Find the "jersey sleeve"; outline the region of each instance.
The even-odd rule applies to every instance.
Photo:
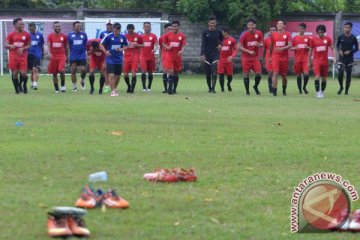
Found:
[[[235,58],[237,54],[237,43],[235,39],[232,39],[232,46],[233,54],[230,56],[233,58]]]
[[[123,36],[123,46],[128,46],[128,42],[125,36]]]
[[[26,46],[31,44],[31,37],[29,33],[26,33],[26,45],[25,43]]]
[[[143,38],[142,36],[139,36],[138,40],[138,44],[143,44],[144,43]]]
[[[159,42],[159,41],[156,35],[154,35],[154,40],[153,38],[154,44],[158,44]]]
[[[85,35],[84,42],[85,47],[88,41],[88,37],[86,33],[83,35]]]
[[[183,34],[183,37],[181,45],[182,43],[182,47],[186,45],[187,44],[186,41],[186,36],[187,35]]]
[[[239,41],[239,42],[242,46],[243,48],[245,45],[245,41],[246,33],[245,33],[241,35]]]
[[[13,34],[14,33],[10,33],[6,38],[6,42],[9,42],[7,43],[12,44],[13,42],[12,38]]]
[[[353,37],[353,45],[354,47],[351,51],[352,54],[356,53],[359,49],[359,43],[356,37],[354,35]]]

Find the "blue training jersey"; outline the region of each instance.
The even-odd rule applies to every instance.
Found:
[[[41,59],[42,57],[42,51],[44,43],[44,39],[42,33],[38,32],[32,33],[30,31],[31,42],[31,46],[28,50],[28,54],[34,55],[37,59]]]
[[[112,33],[108,35],[100,42],[105,46],[105,49],[111,53],[111,56],[106,56],[106,63],[109,64],[122,64],[123,62],[123,51],[120,52],[115,49],[122,48],[125,46],[128,46],[128,43],[124,35],[120,34],[118,35],[120,36],[116,36]]]
[[[110,31],[104,30],[106,31],[102,31],[99,36],[100,39],[102,39],[108,35],[112,33],[112,31],[108,32]]]
[[[68,36],[68,42],[70,50],[70,61],[79,60],[86,60],[86,44],[88,40],[87,34],[84,32],[74,33],[76,32],[70,32]]]

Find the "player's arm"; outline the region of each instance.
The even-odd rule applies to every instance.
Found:
[[[242,51],[242,52],[246,52],[251,55],[255,55],[255,51],[251,51],[247,49],[244,47],[242,42],[240,41],[238,44],[238,49]]]
[[[232,49],[233,54],[232,55],[228,57],[227,61],[230,62],[236,57],[237,53],[237,48],[238,50],[237,45],[235,41],[234,42]]]
[[[206,36],[205,31],[203,31],[202,34],[201,50],[201,54],[200,54],[202,62],[203,61],[207,60],[206,59],[205,54],[205,43],[206,39],[205,34]]]
[[[186,45],[186,37],[184,36],[182,40],[181,47],[181,49],[178,53],[178,55],[182,55],[185,49]]]
[[[337,60],[336,57],[336,51],[332,43],[330,46],[331,51],[333,55],[333,64],[335,64]]]
[[[355,36],[353,36],[352,49],[343,53],[346,55],[353,54],[357,52],[359,49],[359,45],[357,40]]]
[[[340,57],[343,57],[344,55],[344,53],[341,49],[341,35],[340,35],[337,40],[336,47],[336,48],[338,52]]]
[[[69,61],[68,56],[70,50],[70,46],[68,42],[68,38],[66,38],[66,44],[64,44],[65,52],[66,61],[68,62]]]
[[[41,35],[41,45],[42,59],[44,59],[45,49],[44,44],[45,46],[45,43],[43,35]]]
[[[164,35],[162,46],[163,47],[168,50],[169,50],[173,47],[170,45],[168,45],[168,39],[167,35]]]
[[[6,49],[15,49],[16,48],[13,44],[12,45],[8,39],[6,39],[5,46]]]

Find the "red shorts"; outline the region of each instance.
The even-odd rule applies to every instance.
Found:
[[[153,73],[155,70],[155,59],[148,59],[140,58],[140,68],[142,72],[146,72]]]
[[[220,61],[218,62],[218,66],[217,73],[220,74],[226,74],[228,76],[232,76],[233,74],[233,62]]]
[[[294,72],[296,75],[303,74],[301,73],[307,74],[309,73],[309,69],[308,62],[295,62],[294,65]]]
[[[176,58],[178,59],[165,59],[163,63],[163,66],[164,70],[168,71],[172,71],[173,69],[173,71],[178,73],[179,72],[182,70],[182,59],[180,58]]]
[[[254,73],[259,74],[261,73],[261,66],[260,62],[258,58],[251,59],[245,58],[241,58],[242,63],[243,71],[244,74],[248,74],[252,69],[254,72]]]
[[[274,73],[278,73],[280,75],[284,75],[286,76],[288,72],[288,68],[289,62],[288,60],[283,61],[276,59],[272,59],[272,65],[273,71]]]
[[[313,68],[314,74],[316,78],[319,77],[326,78],[328,75],[329,65],[327,64],[318,63],[314,62],[313,64]]]
[[[60,72],[64,72],[65,70],[65,65],[66,61],[65,58],[51,58],[51,59],[48,66],[48,73],[51,74],[56,74]]]
[[[104,66],[105,58],[96,58],[90,57],[89,66],[91,71],[92,70],[98,69],[100,72],[101,70]]]
[[[266,63],[265,64],[267,72],[270,73],[268,72],[273,72],[272,64],[269,60],[268,58],[265,59]]]
[[[130,72],[132,73],[133,72],[137,72],[138,68],[139,62],[138,60],[132,60],[128,61],[126,60],[124,61],[123,70],[124,74],[126,74]]]
[[[19,70],[22,71],[27,71],[28,66],[27,65],[27,55],[26,58],[22,57],[23,58],[15,56],[10,56],[9,61],[9,62],[8,66],[11,71]]]

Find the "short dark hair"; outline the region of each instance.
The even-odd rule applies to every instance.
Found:
[[[116,21],[113,25],[114,30],[116,28],[121,28],[121,24],[117,22]]]
[[[273,28],[277,29],[278,28],[274,25],[272,25],[268,28],[270,29]]]
[[[171,22],[171,25],[176,24],[179,26],[180,26],[180,22],[176,20],[175,20]]]
[[[143,23],[143,25],[147,24],[151,25],[152,24],[148,21],[147,21]]]
[[[59,21],[55,21],[54,20],[53,25],[61,23]]]
[[[164,25],[164,29],[165,29],[171,26],[171,23],[167,23]]]
[[[280,21],[283,22],[284,25],[286,25],[286,21],[281,19],[277,21],[280,22]]]
[[[298,27],[300,27],[306,29],[307,27],[308,26],[304,23],[300,23],[299,25],[298,23]]]
[[[98,48],[99,46],[99,42],[95,41],[93,41],[92,40],[91,45],[93,48]]]
[[[36,25],[35,22],[32,22],[28,23],[28,26],[31,27],[35,27],[36,29]]]
[[[13,20],[13,24],[14,26],[20,21],[22,21],[22,18],[16,18]]]
[[[250,22],[254,24],[256,24],[256,20],[250,18],[250,19],[247,20],[247,23],[251,23]]]
[[[208,21],[210,21],[217,20],[215,16],[213,15],[212,15],[208,17]]]
[[[344,26],[350,26],[351,29],[353,27],[353,23],[351,22],[345,22]]]
[[[133,24],[128,24],[127,26],[127,30],[132,29],[134,30],[135,28]]]
[[[106,25],[107,26],[112,26],[113,25],[110,20],[109,21]]]
[[[223,27],[222,26],[221,31],[228,33],[229,33],[229,28],[227,27]]]
[[[74,23],[73,21],[73,26],[74,28],[76,24],[81,24],[80,21],[76,21]]]
[[[322,25],[318,25],[316,28],[316,32],[319,32],[321,29],[325,34],[326,30],[326,26],[321,24]]]

